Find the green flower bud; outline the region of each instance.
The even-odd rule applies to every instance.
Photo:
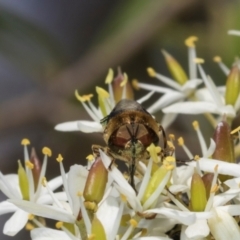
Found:
[[[97,218],[96,216],[95,216],[92,222],[92,226],[91,233],[92,231],[90,238],[90,240],[92,236],[92,239],[106,240],[107,239],[106,236],[104,228],[102,224]]]
[[[194,211],[201,212],[199,211],[204,211],[205,207],[207,203],[206,190],[203,181],[201,177],[198,173],[194,173],[192,177],[191,186],[191,210]]]
[[[203,177],[202,175],[202,178],[206,191],[207,200],[209,198],[212,184],[212,182],[214,175],[213,173],[206,173]]]
[[[129,99],[134,99],[134,95],[133,90],[131,84],[127,80],[127,76],[126,74],[122,74],[121,69],[119,66],[118,70],[118,74],[114,79],[112,83],[113,90],[115,101],[116,103],[120,101],[122,98],[123,91],[124,87],[126,88],[126,98]],[[126,86],[124,86],[122,85],[126,84]]]
[[[229,104],[234,106],[237,99],[239,95],[240,91],[240,71],[237,65],[233,66],[227,78],[226,84],[226,88],[225,97],[226,104]]]
[[[38,183],[41,170],[41,162],[38,157],[34,148],[33,147],[31,151],[30,162],[33,163],[34,167],[32,170],[33,177],[34,181],[34,186],[35,190],[36,190]]]
[[[232,139],[230,133],[230,128],[227,122],[223,121],[221,121],[217,126],[213,135],[213,140],[214,140],[216,144],[216,148],[215,151],[212,156],[213,159],[216,159],[231,163],[235,163],[234,148]],[[227,175],[219,175],[219,177],[222,182],[225,181],[231,177]]]
[[[25,170],[22,165],[19,159],[18,164],[18,173],[19,185],[22,195],[23,200],[28,200],[30,199],[29,192],[29,184],[27,176]]]
[[[89,172],[85,186],[83,194],[84,197],[86,202],[89,202],[98,204],[101,200],[104,194],[106,185],[108,180],[108,172],[104,166],[102,162],[101,158],[97,158],[93,164]],[[88,206],[90,206],[89,203]]]
[[[184,70],[178,62],[174,57],[164,50],[162,50],[162,52],[163,54],[168,67],[169,71],[174,79],[180,84],[183,85],[188,79],[188,78]]]

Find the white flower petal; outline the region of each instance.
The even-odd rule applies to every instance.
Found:
[[[172,185],[169,187],[169,191],[174,194],[178,193],[179,192],[184,192],[189,188],[185,185],[179,185],[181,184],[175,185],[176,184]]]
[[[201,158],[199,160],[199,165],[201,170],[203,171],[210,172],[214,172],[214,168],[218,165],[218,172],[219,174],[230,175],[236,177],[240,177],[240,165],[234,163],[230,163],[218,160],[213,159]],[[192,161],[194,162],[191,162],[187,163],[188,165],[196,167],[196,162]]]
[[[103,128],[101,124],[99,123],[101,122],[82,121],[78,121],[78,124],[79,130],[85,133],[99,132],[103,132]]]
[[[204,88],[198,89],[195,93],[195,95],[198,100],[199,101],[203,101],[210,102],[214,103],[214,101],[213,97],[209,91],[205,86]]]
[[[228,30],[228,34],[231,35],[240,36],[240,31],[238,30]]]
[[[10,199],[12,200],[7,200],[10,202],[29,213],[31,213],[35,215],[52,219],[65,222],[74,223],[75,221],[75,219],[73,215],[64,210],[53,206],[43,205],[35,203],[29,202],[29,201]]]
[[[156,92],[152,91],[150,92],[141,98],[137,100],[136,101],[141,104],[149,99],[149,98]]]
[[[172,218],[177,220],[181,223],[187,225],[189,225],[196,221],[196,214],[192,212],[185,212],[172,209],[161,207],[162,208],[151,209],[143,212],[146,213],[155,213],[163,215],[167,217],[168,218]]]
[[[157,86],[157,85],[148,84],[142,83],[138,83],[139,88],[152,91],[162,93],[168,93],[173,92],[173,90],[169,88]]]
[[[237,188],[238,190],[240,182],[240,177],[238,178],[236,178],[230,179],[224,182],[224,185],[225,183],[228,187],[233,188]]]
[[[38,198],[36,203],[41,204],[53,204],[54,202],[54,201],[51,195],[49,194],[46,194],[42,195]],[[56,198],[57,199],[60,201],[68,201],[67,197],[66,192],[56,192],[58,193],[54,193],[54,195]]]
[[[219,209],[228,213],[232,216],[239,216],[240,214],[240,206],[239,204],[237,205],[230,205],[217,207],[217,209]]]
[[[221,206],[224,205],[239,194],[240,193],[240,189],[230,189],[222,193],[215,196],[214,195],[213,203],[213,207]]]
[[[25,226],[28,220],[28,215],[30,214],[20,209],[18,209],[10,218],[5,224],[4,227],[3,232],[5,235],[14,236]]]
[[[209,112],[214,113],[219,113],[219,109],[216,105],[216,104],[208,102],[183,102],[179,103],[176,103],[169,106],[163,109],[163,112],[166,113],[174,113],[191,114],[197,114]]]
[[[79,131],[78,122],[80,121],[68,121],[70,122],[66,122],[58,124],[55,126],[55,130],[60,131]]]
[[[150,236],[148,237],[144,237],[132,238],[135,240],[172,240],[168,237],[160,237],[154,236]]]
[[[185,96],[184,94],[180,92],[173,91],[165,94],[161,97],[153,104],[146,110],[151,114],[175,102],[177,102],[182,100],[186,97]]]
[[[191,239],[197,239],[202,238],[208,236],[210,231],[206,220],[197,220],[196,222],[188,226],[185,231],[186,236]]]
[[[100,123],[92,121],[69,121],[71,122],[67,122],[61,123],[55,126],[55,130],[67,132],[68,131],[81,131],[86,133],[97,132],[102,132],[102,126]]]
[[[108,237],[112,235],[112,231],[116,226],[117,228],[116,224],[120,224],[116,222],[116,219],[118,215],[119,209],[119,204],[116,198],[110,197],[108,197],[101,205],[98,210],[96,214],[98,218],[104,227],[107,238],[107,239],[111,239]]]
[[[186,94],[184,95],[189,94],[194,91],[197,87],[198,86],[202,83],[202,80],[200,79],[192,79],[188,81],[181,87],[181,91],[185,93]]]
[[[68,237],[68,236],[65,232],[58,230],[46,228],[36,228],[31,231],[31,239],[34,240],[67,240],[72,240],[72,239]]]
[[[88,172],[83,166],[74,164],[76,165],[71,166],[68,175],[68,179],[67,181],[69,193],[71,197],[73,206],[73,215],[77,217],[79,212],[80,207],[79,196],[77,195],[79,191],[80,192],[82,193],[84,190],[85,185]]]
[[[14,212],[19,208],[17,207],[13,204],[7,201],[4,201],[0,202],[0,215],[12,212]]]
[[[208,219],[208,222],[211,232],[215,239],[220,240],[224,240],[228,239],[235,240],[239,240],[240,238],[240,230],[238,225],[233,217],[232,217],[226,212],[218,208],[214,210],[214,215],[212,218]]]
[[[59,176],[54,178],[48,181],[48,185],[51,190],[53,191],[57,189],[57,188],[61,186],[63,181],[62,182],[62,177],[61,175]]]

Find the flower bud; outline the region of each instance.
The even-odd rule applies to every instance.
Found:
[[[113,90],[114,94],[115,101],[116,103],[120,101],[122,98],[123,91],[124,87],[126,88],[126,98],[129,99],[134,99],[134,95],[132,87],[128,80],[126,83],[126,86],[124,86],[120,85],[125,81],[126,75],[122,74],[121,69],[122,68],[118,67],[118,74],[114,79],[112,83]]]
[[[194,173],[192,177],[191,186],[191,210],[194,211],[201,212],[199,211],[204,211],[205,207],[207,203],[206,190],[203,181],[198,173]]]
[[[229,104],[234,106],[237,99],[239,95],[240,89],[240,71],[237,65],[236,65],[234,66],[233,66],[227,78],[226,84],[225,101],[227,105]]]
[[[23,200],[28,200],[30,199],[29,192],[29,184],[26,172],[21,163],[19,159],[18,164],[18,173],[19,185],[22,195]]]
[[[34,148],[32,148],[30,158],[30,162],[33,163],[34,167],[32,170],[33,177],[34,181],[34,189],[36,190],[38,183],[41,170],[41,163],[38,157]]]
[[[91,235],[93,238],[91,239],[95,239],[98,240],[96,239],[106,240],[107,238],[106,239],[106,234],[104,228],[102,224],[96,216],[93,218],[91,231]]]
[[[218,123],[218,124],[213,135],[213,140],[214,140],[216,144],[216,148],[212,156],[213,159],[216,159],[231,163],[235,163],[234,148],[232,139],[230,133],[230,128],[227,122],[223,121],[222,121]],[[231,177],[227,175],[219,175],[219,177],[222,182],[225,181]]]
[[[163,54],[168,67],[169,71],[174,79],[180,84],[182,85],[186,82],[188,78],[184,70],[174,57],[164,50],[162,50],[162,52]]]
[[[202,176],[202,178],[206,191],[207,200],[209,198],[212,184],[212,182],[214,175],[213,173],[206,173],[206,174]]]
[[[86,202],[93,202],[97,204],[100,202],[104,194],[108,178],[108,172],[104,166],[102,162],[101,158],[98,157],[92,165],[87,178],[83,194],[84,197]]]

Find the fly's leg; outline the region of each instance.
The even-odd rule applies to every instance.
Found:
[[[129,183],[135,191],[136,192],[137,192],[135,187],[134,174],[135,176],[136,167],[135,163],[135,159],[136,158],[132,159],[132,161],[129,166],[129,174],[130,178],[129,179]]]

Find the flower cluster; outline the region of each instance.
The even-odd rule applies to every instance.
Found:
[[[62,154],[57,157],[61,175],[50,181],[46,180],[47,159],[51,156],[51,150],[45,147],[43,150],[44,158],[42,166],[34,151],[29,155],[27,145],[31,143],[26,138],[22,142],[24,149],[24,166],[18,160],[18,174],[3,175],[0,171],[0,189],[8,199],[0,203],[0,214],[14,212],[4,226],[4,234],[13,236],[24,227],[30,231],[33,240],[54,239],[84,240],[89,239],[113,240],[142,239],[179,239],[184,240],[195,239],[240,239],[239,217],[240,213],[240,166],[236,160],[240,153],[240,128],[231,129],[232,122],[240,111],[240,69],[238,59],[229,70],[219,57],[214,58],[226,75],[226,86],[216,86],[211,77],[206,74],[202,65],[204,61],[197,57],[195,44],[197,37],[190,37],[184,42],[188,48],[189,71],[188,75],[175,58],[164,50],[163,55],[173,79],[156,72],[152,67],[147,69],[149,75],[164,83],[167,87],[143,83],[133,80],[132,87],[149,91],[146,95],[136,101],[142,104],[154,94],[160,94],[159,99],[146,110],[141,110],[153,119],[152,114],[162,110],[164,114],[160,129],[165,145],[160,147],[154,141],[143,149],[142,159],[135,161],[136,153],[126,140],[124,129],[131,136],[129,125],[125,128],[118,124],[113,130],[115,134],[110,144],[127,149],[132,149],[132,160],[122,158],[131,169],[130,174],[122,173],[115,163],[115,157],[106,141],[106,146],[93,146],[93,155],[87,156],[88,162],[86,166],[73,165],[67,174],[64,169]],[[93,121],[80,120],[58,124],[55,128],[60,131],[104,132],[106,134],[107,119],[120,112],[124,112],[124,107],[116,113],[115,106],[122,99],[133,99],[133,91],[127,75],[119,69],[116,77],[110,68],[105,81],[108,86],[108,90],[96,86],[98,98],[98,107],[91,102],[92,94],[80,96],[77,90],[75,94]],[[213,126],[213,137],[206,143],[198,122],[194,121],[192,125],[201,148],[199,155],[193,155],[181,136],[176,142],[173,134],[165,135],[164,131],[175,119],[178,114],[203,114]],[[141,130],[138,124],[134,129],[135,138],[129,140],[141,146],[154,134],[150,123],[141,123],[146,127]],[[189,160],[178,163],[175,148],[182,148]],[[49,227],[47,219],[56,220],[56,229]],[[239,35],[239,31],[229,31],[229,34]],[[135,184],[128,184],[132,177]],[[56,190],[62,185],[61,191]],[[143,134],[137,134],[147,129]]]

